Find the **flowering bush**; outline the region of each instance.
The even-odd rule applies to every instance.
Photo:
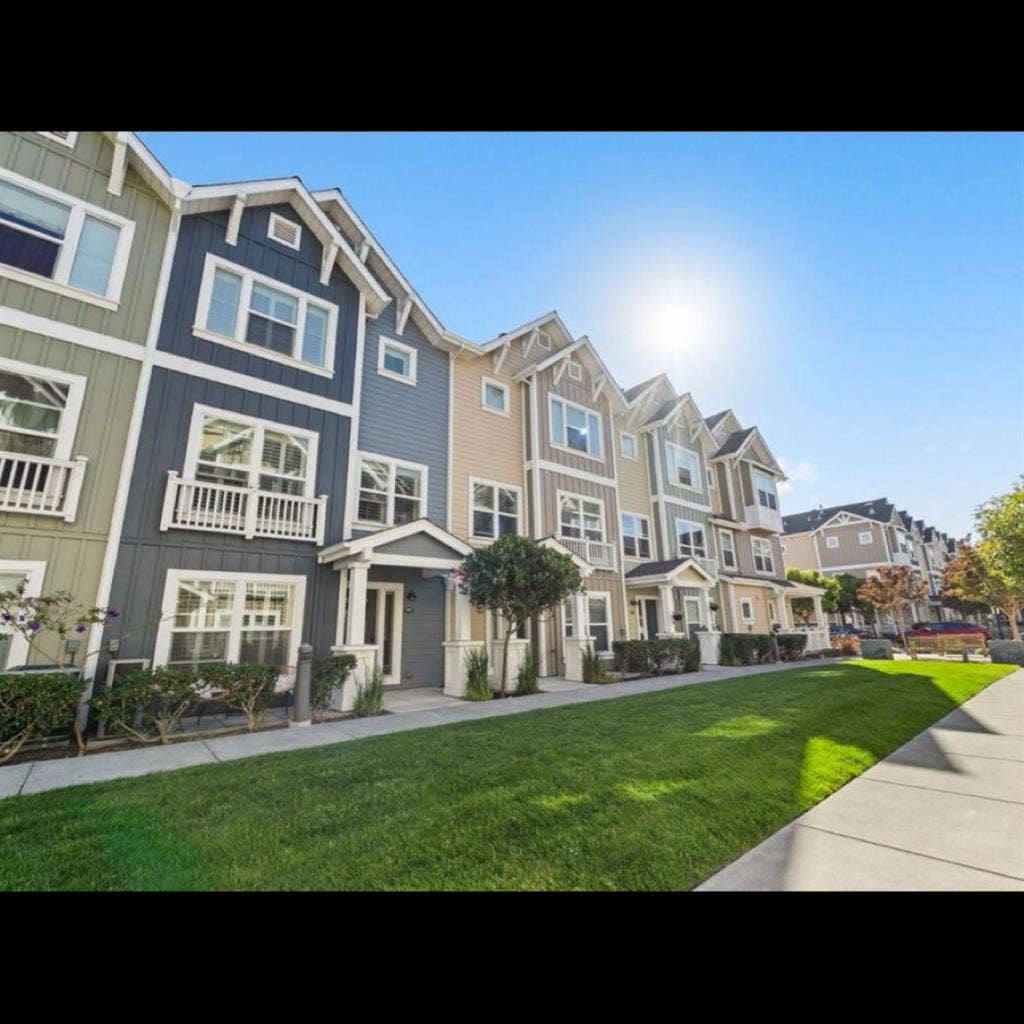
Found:
[[[61,672],[47,673],[20,673],[0,675],[0,764],[15,756],[27,740],[45,737],[63,729],[70,729],[75,722],[76,711],[84,684],[75,676]]]

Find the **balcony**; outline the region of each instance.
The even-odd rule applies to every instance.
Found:
[[[34,514],[58,517],[67,522],[74,522],[88,459],[83,455],[71,460],[64,460],[0,451],[0,511]]]
[[[603,569],[615,569],[614,546],[608,543],[590,540],[571,538],[562,536],[557,539],[575,554],[584,559],[596,568]]]
[[[891,559],[894,565],[910,566],[914,564],[909,553],[896,550],[891,553]]]
[[[175,471],[169,471],[160,526],[162,531],[174,528],[238,535],[250,539],[257,537],[307,541],[323,545],[327,495],[312,498],[229,485],[181,479]]]
[[[748,525],[757,528],[782,533],[782,518],[779,511],[759,504],[745,506],[745,520]]]

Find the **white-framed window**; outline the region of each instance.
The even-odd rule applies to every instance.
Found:
[[[589,625],[589,633],[592,638],[593,648],[596,653],[607,653],[611,651],[611,641],[612,637],[610,596],[608,592],[587,591]]]
[[[767,604],[767,609],[769,621],[770,623],[774,623],[778,621],[777,608],[776,601],[773,599],[768,599]]]
[[[899,551],[906,554],[910,554],[909,545],[906,536],[902,533],[897,533],[897,542]]]
[[[427,466],[421,464],[360,452],[360,469],[357,520],[359,524],[381,526],[401,525],[425,517],[428,476]]]
[[[622,539],[623,553],[626,557],[650,559],[650,526],[648,517],[639,514],[622,512],[621,516],[622,526]]]
[[[543,350],[550,351],[552,346],[550,337],[546,332],[538,331],[537,334],[537,345]]]
[[[337,306],[209,253],[205,260],[193,333],[197,336],[326,376],[332,376],[338,313]]]
[[[571,639],[574,635],[574,600],[570,599],[562,603],[562,612],[563,636]]]
[[[769,476],[755,469],[751,471],[757,495],[758,505],[778,511],[778,504],[775,481]]]
[[[509,386],[505,383],[484,376],[481,380],[481,405],[483,409],[502,415],[509,415]]]
[[[154,665],[197,665],[239,662],[276,665],[281,677],[293,677],[302,633],[306,578],[300,575],[288,575],[172,569],[167,572],[161,615],[154,655]]]
[[[693,452],[671,442],[666,442],[666,453],[669,469],[669,476],[670,482],[678,486],[698,491],[702,489],[698,456]]]
[[[378,351],[378,374],[399,381],[406,384],[415,385],[417,380],[417,350],[413,347],[393,339],[381,336],[379,340]]]
[[[60,460],[70,459],[87,381],[85,377],[0,357],[0,451]],[[0,477],[0,488],[6,484]]]
[[[583,377],[582,366],[577,362],[570,360],[567,367],[568,376],[571,380],[579,382]]]
[[[293,221],[280,216],[275,212],[271,212],[269,217],[268,230],[268,237],[294,250],[299,251],[301,244],[301,225]]]
[[[769,541],[762,538],[751,538],[755,572],[762,574],[774,574],[774,569],[771,545]]]
[[[0,275],[111,309],[118,307],[135,228],[134,222],[2,168],[0,172]]]
[[[603,452],[601,418],[598,413],[552,394],[549,398],[549,434],[552,445],[599,460],[603,460]]]
[[[827,535],[825,539],[827,549],[838,549],[840,542],[840,538],[836,535]]]
[[[310,497],[314,496],[319,434],[315,432],[197,404],[193,410],[183,474],[185,479],[291,495]]]
[[[522,493],[519,487],[502,484],[494,481],[471,478],[469,478],[470,517],[471,537],[493,539],[504,534],[520,534]]]
[[[735,569],[737,564],[733,535],[731,531],[723,529],[719,529],[719,537],[722,565],[727,568]]]
[[[706,557],[707,552],[704,527],[701,523],[680,518],[676,518],[675,525],[678,542],[678,552],[680,557]]]
[[[41,595],[47,562],[43,561],[32,561],[0,559],[0,592],[13,591],[24,581],[23,597],[35,597]],[[25,664],[29,654],[28,642],[13,626],[0,622],[0,672],[10,668],[14,668]]]
[[[604,504],[600,500],[558,491],[559,523],[560,536],[575,539],[583,539],[601,542],[605,540]]]
[[[635,435],[627,432],[620,432],[620,452],[622,457],[632,460],[637,460],[637,439]]]
[[[871,530],[866,530],[858,532],[858,538],[860,545],[870,545],[873,541],[873,534]]]
[[[749,623],[754,622],[754,614],[753,603],[750,598],[741,598],[740,603],[741,617],[744,622]]]
[[[37,132],[44,137],[73,149],[77,139],[78,132]]]

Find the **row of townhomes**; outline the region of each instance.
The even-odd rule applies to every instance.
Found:
[[[956,551],[957,541],[921,520],[915,520],[906,510],[899,510],[886,497],[826,508],[819,508],[783,517],[783,544],[787,566],[816,570],[827,576],[846,574],[862,577],[884,565],[909,566],[917,579],[922,579],[929,585],[926,597],[912,605],[905,613],[905,625],[921,622],[952,620],[956,615],[941,604],[941,577],[946,564]],[[893,617],[884,615],[878,624],[884,629],[895,629]],[[864,627],[868,625],[862,613],[855,611],[852,616],[854,625]]]
[[[551,312],[488,340],[469,340],[446,330],[337,188],[311,192],[298,178],[192,185],[172,177],[131,132],[0,132],[0,588],[27,577],[30,594],[69,589],[82,604],[116,608],[120,616],[60,653],[101,683],[125,666],[250,661],[279,664],[283,687],[293,675],[300,641],[317,652],[353,651],[363,666],[379,664],[390,686],[461,688],[465,652],[488,647],[493,671],[500,672],[500,623],[472,610],[453,573],[468,553],[507,532],[530,536],[571,553],[586,580],[586,592],[528,625],[512,645],[510,659],[533,645],[543,675],[577,676],[583,644],[610,657],[613,640],[699,632],[706,661],[715,661],[719,632],[796,629],[790,600],[821,592],[786,582],[777,486],[785,478],[760,431],[728,411],[707,417],[663,375],[624,389],[611,377],[595,345]],[[25,663],[27,651],[11,633],[0,637],[0,669]],[[820,603],[810,646],[828,643]]]

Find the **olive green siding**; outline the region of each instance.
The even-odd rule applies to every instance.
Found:
[[[169,208],[142,182],[129,163],[120,197],[106,191],[114,148],[100,132],[78,132],[74,150],[32,132],[0,132],[0,166],[135,222],[135,229],[118,310],[113,311],[0,276],[0,305],[143,345],[148,331],[170,218]]]

